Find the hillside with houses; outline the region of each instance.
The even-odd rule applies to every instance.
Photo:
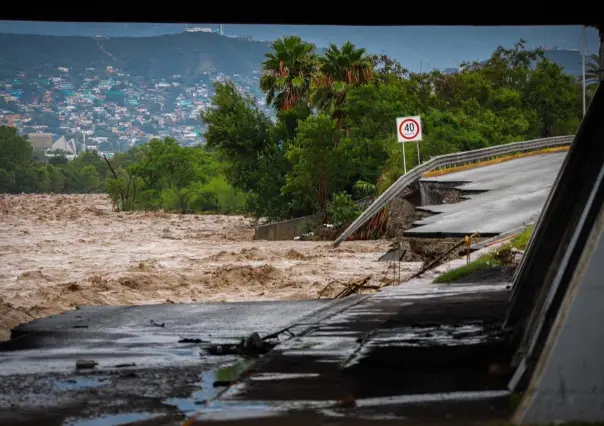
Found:
[[[155,137],[173,136],[186,145],[200,143],[203,127],[198,114],[209,106],[215,81],[233,80],[242,91],[257,96],[259,107],[265,107],[259,89],[259,65],[269,48],[268,44],[202,32],[185,32],[180,34],[136,38],[122,37],[103,38],[0,34],[0,125],[16,126],[22,134],[28,134],[35,139],[42,134],[51,134],[53,143],[44,143],[46,150],[63,135],[68,141],[73,139],[90,147],[98,151],[121,152],[132,146]]]

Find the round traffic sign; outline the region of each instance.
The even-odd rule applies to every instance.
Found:
[[[405,139],[410,140],[414,138],[419,134],[420,128],[419,124],[416,120],[408,118],[400,123],[399,130],[399,134]]]

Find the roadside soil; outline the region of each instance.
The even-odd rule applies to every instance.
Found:
[[[333,250],[330,241],[253,241],[254,228],[251,221],[241,216],[167,214],[163,212],[113,212],[109,201],[105,195],[16,195],[0,197],[0,340],[8,340],[10,329],[20,324],[75,308],[79,305],[104,305],[180,303],[211,301],[286,300],[315,298],[328,283],[334,281],[345,283],[370,277],[369,284],[377,284],[384,278],[388,265],[376,260],[389,249],[390,242],[386,240],[345,242]],[[404,273],[411,274],[419,269],[422,260],[412,260],[401,264]]]

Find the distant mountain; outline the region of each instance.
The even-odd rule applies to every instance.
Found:
[[[176,24],[130,23],[90,22],[58,22],[36,21],[0,21],[0,33],[29,34],[63,36],[86,36],[93,37],[98,35],[114,37],[145,37],[162,35],[167,34],[182,33],[187,26],[184,24]],[[211,27],[218,27],[216,24]]]
[[[284,35],[297,35],[318,46],[327,47],[331,42],[340,45],[348,40],[372,53],[385,53],[413,72],[435,68],[457,67],[461,62],[479,60],[488,57],[499,45],[510,48],[521,38],[527,40],[527,48],[531,49],[542,45],[557,46],[561,49],[577,49],[581,43],[581,26],[557,26],[387,26],[297,25],[235,24],[224,22],[225,35],[248,35],[254,40],[272,41]],[[182,33],[187,26],[202,26],[216,29],[220,26],[214,23],[180,24],[149,23],[63,22],[0,21],[0,33],[34,34],[64,36],[113,36],[145,37],[177,33]],[[599,35],[596,29],[590,27],[586,30],[588,50],[594,53],[599,45]]]
[[[34,70],[43,67],[64,67],[76,70],[113,66],[133,75],[150,78],[166,78],[178,73],[185,78],[195,78],[205,71],[213,71],[228,74],[247,74],[259,70],[265,53],[271,49],[268,43],[237,39],[210,33],[184,33],[145,37],[114,37],[106,38],[75,36],[55,36],[0,33],[0,73],[11,73],[17,70]]]

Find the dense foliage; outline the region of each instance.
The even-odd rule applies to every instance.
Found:
[[[103,181],[106,173],[106,165],[98,155],[91,153],[84,153],[72,161],[68,161],[64,155],[46,158],[33,151],[31,145],[27,139],[19,135],[14,127],[0,126],[0,193],[41,193],[45,192],[62,193],[77,193],[98,192],[104,189]]]
[[[116,156],[109,162],[92,153],[84,153],[71,162],[61,157],[37,161],[29,143],[9,127],[0,128],[0,192],[72,192],[107,191],[117,209],[161,209],[183,212],[240,212],[275,220],[319,213],[340,224],[350,221],[360,211],[353,201],[380,193],[403,173],[402,149],[396,138],[395,118],[407,115],[420,115],[424,125],[421,158],[423,162],[435,155],[469,150],[518,141],[575,133],[581,118],[581,85],[558,66],[544,58],[542,52],[525,50],[523,40],[510,49],[500,47],[485,62],[463,64],[459,73],[410,73],[399,63],[383,55],[370,55],[350,42],[340,46],[332,45],[322,54],[298,37],[285,37],[274,42],[262,65],[261,88],[277,117],[271,117],[258,108],[254,98],[244,94],[230,81],[217,82],[211,108],[200,116],[206,127],[205,145],[183,148],[174,139],[154,140]],[[417,165],[416,144],[406,144],[407,169]]]
[[[267,101],[277,112],[277,120],[273,123],[229,82],[218,83],[212,109],[201,117],[207,128],[206,136],[207,144],[217,150],[228,165],[228,182],[249,194],[246,210],[253,215],[282,219],[318,212],[336,221],[333,203],[344,205],[351,200],[373,195],[384,190],[403,173],[402,149],[396,138],[395,119],[400,116],[420,115],[424,124],[421,158],[423,162],[435,155],[470,150],[517,141],[575,133],[581,118],[580,85],[557,65],[544,58],[542,50],[525,50],[523,39],[511,49],[500,47],[484,62],[463,64],[460,73],[444,74],[438,71],[427,73],[410,73],[400,64],[384,55],[369,55],[349,42],[340,47],[332,45],[320,56],[313,46],[297,37],[285,37],[276,41],[262,65],[261,89],[266,93]],[[406,144],[407,168],[417,165],[416,144]],[[354,208],[341,208],[354,213]]]

